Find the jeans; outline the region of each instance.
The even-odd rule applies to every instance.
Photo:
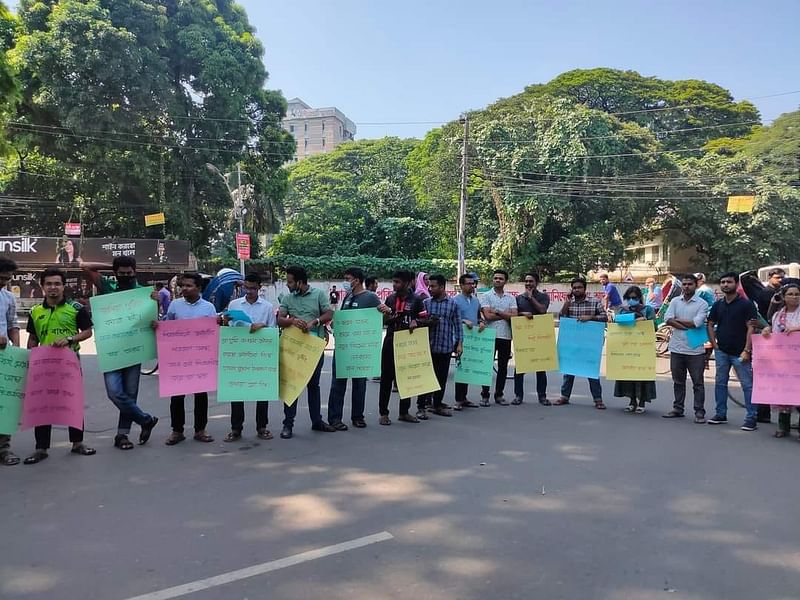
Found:
[[[329,423],[334,423],[341,422],[343,417],[344,401],[348,378],[336,378],[336,363],[334,357],[332,364],[332,379],[328,402],[328,419]],[[366,388],[366,378],[352,378],[351,407],[351,420],[364,420]]]
[[[494,397],[498,398],[503,396],[507,377],[508,363],[511,357],[511,340],[501,339],[495,339],[495,351],[497,362],[497,371],[495,383],[495,392]],[[489,398],[490,386],[482,386],[481,396],[485,398]]]
[[[151,415],[147,414],[138,407],[137,402],[141,365],[134,365],[126,368],[104,373],[104,381],[108,397],[120,412],[117,431],[118,435],[126,435],[130,434],[131,424],[134,422],[141,426],[146,424],[152,419]]]
[[[714,351],[716,367],[715,390],[716,416],[727,417],[728,385],[730,369],[733,367],[740,382],[744,394],[746,413],[746,420],[755,422],[757,417],[757,409],[751,402],[753,379],[752,366],[751,362],[742,362],[739,356],[728,354],[718,349]]]
[[[452,354],[450,353],[431,353],[432,361],[435,374],[440,387],[438,391],[418,396],[417,405],[419,410],[424,410],[428,400],[432,399],[433,408],[440,408],[444,399]]]
[[[51,425],[43,425],[34,427],[34,432],[37,450],[47,450],[50,448],[52,427]],[[83,433],[82,429],[78,429],[71,427],[68,428],[69,441],[74,444],[79,443],[83,441]]]
[[[686,390],[686,381],[687,371],[691,378],[693,387],[693,404],[695,416],[705,416],[704,368],[705,364],[705,354],[691,355],[676,353],[670,353],[670,366],[673,382],[674,396],[673,411],[684,413]]]
[[[245,419],[245,402],[231,402],[231,430],[240,433],[242,432]],[[269,402],[265,401],[256,401],[256,430],[265,429],[268,423],[268,408]],[[252,402],[247,403],[252,405]]]
[[[208,396],[207,392],[194,393],[194,429],[196,433],[205,430],[208,422]],[[173,431],[182,433],[185,423],[185,418],[184,395],[170,397],[170,405],[171,427]]]
[[[536,381],[537,395],[539,400],[545,400],[547,388],[548,383],[547,374],[545,371],[536,372]],[[515,373],[514,382],[515,397],[522,399],[524,396],[524,373]]]
[[[324,361],[324,352],[319,360],[318,364],[307,385],[307,398],[310,418],[313,426],[323,422],[321,414],[321,404],[320,381],[321,373]],[[283,425],[292,429],[294,425],[299,398],[289,406],[284,404],[284,416]]]
[[[379,392],[379,415],[384,416],[389,416],[389,406],[392,390],[392,385],[396,378],[393,347],[393,337],[388,335],[384,339],[381,358],[381,378]],[[405,415],[409,413],[411,402],[411,398],[401,398],[399,402],[399,415]]]
[[[561,396],[567,399],[571,397],[572,389],[574,384],[575,376],[564,374],[561,389]],[[588,378],[589,386],[592,397],[594,401],[602,400],[602,388],[599,379]]]

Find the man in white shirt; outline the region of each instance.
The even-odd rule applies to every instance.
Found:
[[[248,326],[251,334],[265,327],[276,327],[276,312],[272,304],[259,294],[261,287],[261,276],[252,272],[246,276],[243,283],[245,296],[231,301],[228,306],[227,312],[223,318],[228,326]],[[244,411],[244,402],[231,402],[231,431],[225,436],[224,441],[233,442],[241,439],[245,416]],[[258,438],[264,440],[269,440],[273,438],[271,432],[267,429],[268,421],[268,401],[257,401],[256,406],[256,430]],[[249,320],[244,320],[237,312],[245,314]]]
[[[495,403],[502,406],[508,406],[508,402],[504,398],[504,390],[506,382],[508,365],[511,355],[511,343],[512,333],[510,321],[511,317],[517,316],[517,305],[514,296],[505,292],[504,287],[508,280],[508,273],[501,269],[495,269],[493,273],[493,289],[481,296],[480,301],[482,315],[487,327],[496,330],[495,348],[497,363],[497,369],[494,398]],[[481,406],[489,407],[490,386],[483,386],[481,394]]]

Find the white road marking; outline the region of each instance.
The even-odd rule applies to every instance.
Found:
[[[237,581],[267,573],[306,562],[345,552],[373,544],[393,539],[393,535],[388,532],[384,531],[379,533],[301,553],[291,556],[237,570],[189,583],[129,598],[126,600],[166,600],[209,589]]]

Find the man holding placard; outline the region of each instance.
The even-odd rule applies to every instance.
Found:
[[[19,347],[20,343],[19,328],[16,321],[16,301],[14,296],[7,287],[17,269],[16,263],[8,258],[0,257],[0,350],[4,350],[10,342],[13,346]],[[19,457],[10,450],[11,435],[0,433],[0,464],[8,466],[18,465],[20,461]]]
[[[69,348],[78,354],[80,347],[78,343],[92,337],[92,323],[86,308],[78,302],[67,301],[64,295],[66,276],[62,270],[48,267],[40,276],[40,283],[45,295],[44,303],[34,306],[31,310],[26,329],[29,335],[27,347],[31,349],[40,346],[51,346],[59,348]],[[52,425],[39,425],[34,428],[36,443],[35,452],[24,460],[24,464],[35,464],[47,458],[51,440]],[[87,456],[97,452],[83,443],[83,430],[75,427],[69,427],[69,439],[72,444],[71,453]]]
[[[534,315],[546,314],[548,309],[550,300],[548,295],[538,291],[539,275],[532,272],[525,274],[524,279],[525,292],[516,297],[518,315],[533,319]],[[536,380],[537,394],[539,403],[544,406],[550,406],[551,402],[546,397],[548,381],[546,371],[536,371]],[[511,404],[518,405],[523,404],[524,394],[524,373],[515,373],[514,383],[515,391],[515,397]]]
[[[509,404],[504,398],[504,390],[506,383],[508,364],[511,357],[511,349],[512,331],[510,321],[512,317],[517,316],[517,307],[515,297],[505,292],[504,288],[508,280],[508,272],[501,269],[495,269],[493,273],[493,289],[480,298],[482,315],[488,326],[496,331],[495,348],[497,363],[497,371],[495,384],[494,403],[505,407]],[[490,386],[483,386],[481,394],[481,406],[489,407]]]
[[[298,265],[286,268],[286,282],[289,293],[282,296],[278,316],[278,325],[283,328],[295,327],[304,333],[325,339],[325,325],[331,321],[333,312],[324,291],[309,286],[307,271]],[[320,357],[316,368],[307,385],[307,392],[309,412],[312,423],[312,431],[333,432],[337,430],[322,419],[320,393],[320,380],[324,357],[324,352]],[[283,426],[280,437],[284,439],[293,438],[293,428],[296,415],[298,402],[294,401],[291,405],[285,405]]]
[[[231,300],[228,309],[223,318],[229,326],[240,327],[249,327],[250,333],[254,333],[265,327],[277,327],[275,308],[269,301],[260,297],[259,293],[261,286],[261,276],[251,272],[244,279],[243,285],[245,292],[244,297]],[[231,404],[231,430],[224,438],[224,442],[233,442],[241,439],[245,419],[244,408],[244,402],[234,400]],[[267,429],[268,421],[268,401],[258,400],[256,404],[256,430],[258,438],[264,440],[269,440],[273,438],[271,432]]]
[[[704,343],[707,339],[706,322],[709,306],[697,291],[698,280],[695,274],[684,274],[682,278],[682,295],[672,300],[669,304],[664,318],[667,325],[673,328],[668,347],[670,354],[670,368],[672,376],[674,393],[673,409],[662,416],[666,418],[680,418],[684,416],[687,371],[692,381],[693,396],[694,422],[698,424],[706,423],[705,413],[704,372],[705,354]]]
[[[472,274],[462,274],[459,278],[459,284],[462,291],[453,298],[458,307],[462,324],[470,330],[477,325],[481,333],[485,328],[485,322],[481,315],[480,306],[480,301],[475,294],[476,280]],[[455,395],[456,403],[453,409],[459,411],[465,408],[473,408],[479,406],[467,399],[468,384],[456,381],[455,386]]]
[[[104,381],[108,397],[119,410],[119,415],[117,433],[114,439],[114,446],[122,450],[129,450],[134,448],[128,437],[133,422],[137,423],[141,428],[138,444],[143,445],[149,440],[153,429],[158,424],[158,418],[143,411],[138,405],[138,394],[141,369],[141,363],[109,371],[104,373]],[[115,277],[114,279],[101,275],[98,270],[106,265],[91,263],[82,263],[82,268],[97,289],[99,295],[103,295],[140,288],[136,275],[136,259],[130,256],[120,256],[113,259],[112,267]]]

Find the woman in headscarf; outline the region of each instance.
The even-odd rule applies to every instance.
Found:
[[[414,294],[423,299],[432,297],[428,289],[429,278],[427,273],[423,272],[419,272],[416,279],[416,284]]]
[[[633,412],[640,414],[645,412],[645,404],[656,398],[656,392],[655,381],[615,381],[614,397],[626,397],[630,399],[629,406],[625,408],[625,412]],[[644,302],[643,294],[641,288],[637,286],[631,286],[624,293],[622,307],[616,315],[633,314],[635,321],[646,320],[651,321],[655,319],[655,310]]]

